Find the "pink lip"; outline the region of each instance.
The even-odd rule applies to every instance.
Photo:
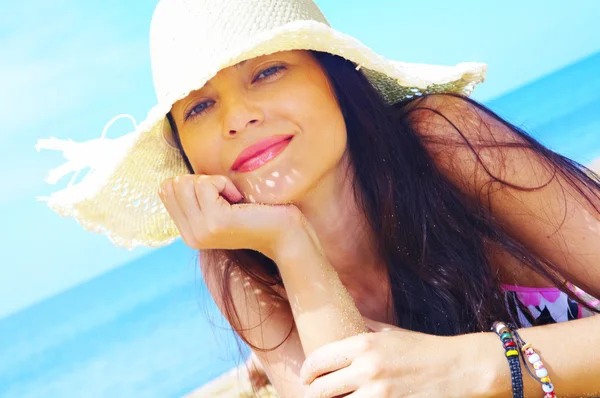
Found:
[[[262,140],[248,147],[241,152],[233,163],[232,168],[233,171],[242,172],[252,171],[260,167],[274,158],[285,149],[294,135],[280,135],[278,136],[273,136]]]

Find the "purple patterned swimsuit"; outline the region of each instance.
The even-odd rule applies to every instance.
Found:
[[[543,324],[557,323],[586,317],[596,314],[574,301],[568,295],[557,288],[534,288],[502,284],[505,294],[507,305],[516,307],[519,318],[523,326],[531,326],[531,321],[519,308],[516,304],[516,300],[520,301],[523,305],[527,307],[538,323]],[[573,293],[591,306],[600,310],[600,300],[589,295],[577,287],[569,283],[568,286]]]

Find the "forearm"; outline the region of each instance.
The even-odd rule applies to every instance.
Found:
[[[306,356],[310,355],[314,350],[328,343],[341,340],[363,332],[368,331],[360,314],[352,298],[341,282],[337,273],[331,265],[315,240],[309,234],[299,233],[290,245],[283,249],[276,260],[293,314],[300,339]]]
[[[566,397],[600,396],[600,316],[593,317],[562,323],[523,329],[518,330],[523,340],[531,344],[540,357],[554,385],[557,396]],[[495,342],[497,349],[487,351],[496,356],[493,367],[496,371],[496,380],[491,388],[496,396],[510,396],[511,387],[510,380],[510,374],[506,360],[502,355],[503,349],[496,335],[489,333],[486,338],[497,341],[489,343],[491,347]],[[541,396],[541,384],[537,382],[528,374],[526,370],[522,368],[525,393],[526,397]]]

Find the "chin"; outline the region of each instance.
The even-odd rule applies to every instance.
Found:
[[[243,194],[245,198],[244,203],[253,203],[277,205],[278,204],[291,204],[296,203],[301,196],[302,196],[298,189],[293,189],[296,187],[280,187],[280,189],[275,188],[268,190],[263,190],[259,188],[260,192],[257,192],[256,188],[249,190],[243,190]]]
[[[244,202],[249,203],[276,204],[285,204],[294,203],[303,196],[310,186],[311,174],[297,167],[293,167],[290,163],[285,161],[278,163],[276,158],[274,164],[267,164],[262,167],[251,172],[237,175],[231,179],[245,198]]]
[[[278,163],[277,159],[271,164],[267,164],[255,171],[234,177],[234,182],[245,198],[245,203],[280,204],[297,204],[307,199],[311,192],[321,184],[328,175],[332,177],[332,171],[336,170],[340,160],[336,158],[329,159],[322,157],[320,162],[309,162],[283,158]]]

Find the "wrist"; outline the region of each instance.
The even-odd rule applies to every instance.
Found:
[[[512,391],[511,376],[508,362],[505,356],[503,347],[496,334],[492,332],[485,332],[456,336],[459,338],[469,339],[468,344],[468,348],[462,357],[464,369],[469,369],[469,373],[463,376],[463,380],[469,380],[467,384],[470,389],[467,396],[474,397],[488,398],[505,397],[512,397]]]
[[[273,261],[279,266],[292,262],[296,262],[313,254],[320,251],[320,247],[315,233],[305,220],[301,220],[286,227],[280,235],[273,249]]]
[[[484,365],[489,369],[489,376],[486,380],[487,397],[513,397],[513,391],[510,366],[506,356],[504,347],[498,337],[494,332],[486,332],[482,338],[486,340],[485,345],[490,348],[485,351],[488,357]]]

